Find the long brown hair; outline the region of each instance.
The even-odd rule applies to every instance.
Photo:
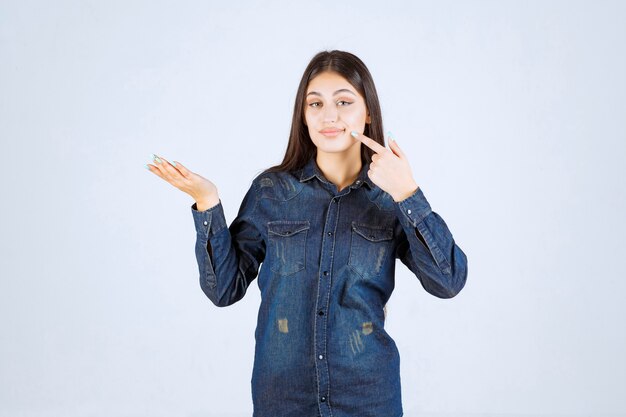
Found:
[[[356,56],[348,52],[337,50],[321,51],[314,56],[306,68],[299,84],[296,96],[289,140],[285,155],[281,164],[267,168],[264,172],[286,171],[293,172],[303,167],[311,157],[315,155],[317,150],[309,135],[307,127],[304,122],[304,107],[306,90],[310,81],[319,74],[326,71],[336,72],[343,77],[364,97],[366,106],[369,112],[371,123],[365,125],[364,134],[384,146],[383,128],[381,111],[378,97],[371,74],[363,62]],[[365,145],[361,145],[361,160],[364,165],[370,162],[374,151]]]

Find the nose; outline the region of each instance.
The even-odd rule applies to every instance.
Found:
[[[324,122],[327,123],[333,123],[337,121],[337,117],[338,113],[337,109],[333,106],[328,105],[330,106],[324,106]]]

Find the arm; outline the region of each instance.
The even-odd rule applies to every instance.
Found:
[[[451,298],[458,294],[466,283],[467,271],[467,258],[465,254],[455,243],[454,239],[445,222],[437,213],[433,212],[420,187],[412,195],[396,203],[396,211],[404,232],[404,238],[397,247],[396,256],[416,275],[427,292],[440,298]]]
[[[238,214],[234,221],[227,227],[221,200],[215,205],[203,211],[198,211],[197,203],[192,204],[191,208],[197,235],[195,247],[195,251],[200,277],[200,286],[208,298],[217,306],[228,306],[240,300],[244,295],[249,285],[257,276],[260,264],[265,256],[265,245],[262,236],[254,223],[253,218],[258,201],[255,182],[253,181],[241,204]]]

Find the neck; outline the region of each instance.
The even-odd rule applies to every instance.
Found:
[[[318,166],[325,178],[337,186],[338,191],[352,184],[357,179],[362,167],[360,152],[360,147],[355,147],[358,152],[353,152],[349,154],[343,153],[332,153],[318,152],[316,158],[316,162]]]

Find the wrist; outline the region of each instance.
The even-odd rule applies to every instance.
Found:
[[[418,190],[419,186],[415,183],[412,184],[414,185],[409,188],[405,189],[405,191],[399,193],[392,196],[395,202],[399,202],[404,200],[412,195]]]
[[[218,205],[220,201],[218,194],[204,198],[199,198],[195,200],[196,202],[196,206],[198,211],[204,211],[210,208],[212,208]]]

